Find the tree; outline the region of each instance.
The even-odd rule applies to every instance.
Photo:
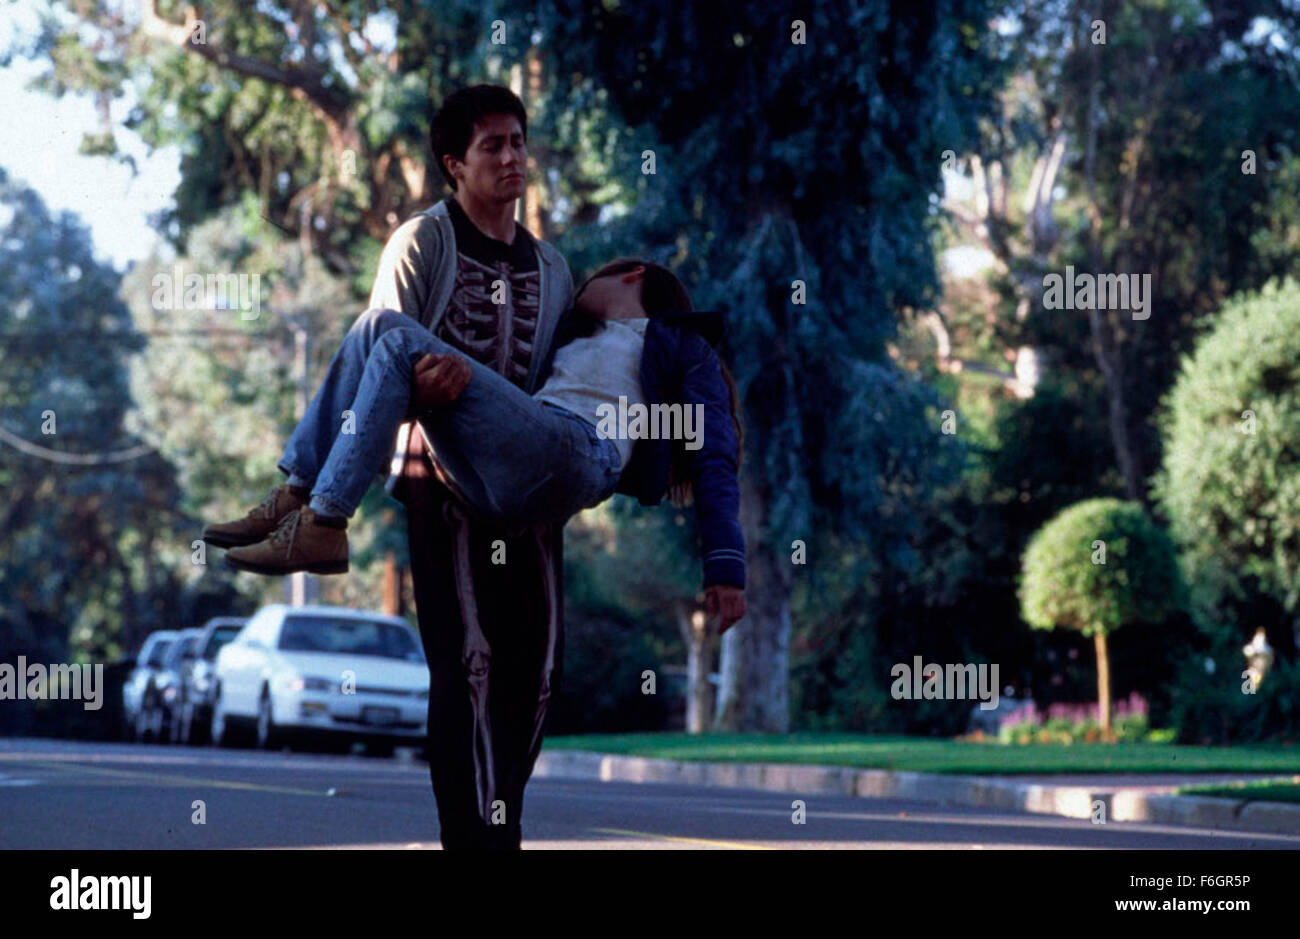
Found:
[[[703,613],[697,601],[700,567],[694,547],[697,541],[693,512],[689,509],[644,508],[631,499],[615,499],[579,516],[566,531],[566,602],[580,609],[617,611],[625,620],[636,622],[661,651],[661,661],[679,660],[684,653],[687,665],[686,698],[686,729],[689,734],[706,731],[712,720],[710,672],[717,639],[703,628]],[[574,672],[566,669],[566,681]]]
[[[1279,633],[1272,636],[1280,651],[1293,654],[1300,598],[1300,364],[1300,286],[1289,281],[1232,300],[1214,319],[1213,328],[1184,360],[1177,382],[1166,399],[1164,465],[1155,487],[1186,565],[1201,626],[1225,628],[1240,645],[1254,624],[1236,624],[1231,605],[1248,603],[1256,592],[1280,605]]]
[[[306,364],[306,382],[321,374],[360,307],[341,280],[330,275],[318,255],[304,253],[299,243],[277,237],[274,226],[259,217],[254,199],[226,211],[190,230],[186,254],[169,259],[156,255],[136,264],[122,279],[121,294],[141,335],[149,336],[149,351],[131,361],[131,374],[139,433],[155,445],[176,470],[178,507],[192,517],[207,519],[234,517],[258,502],[270,485],[281,480],[274,465],[294,424],[296,391],[303,388],[296,368]],[[377,595],[378,569],[371,569],[369,548],[406,550],[393,525],[375,526],[379,499],[367,499],[350,532],[357,577],[324,579],[317,584],[322,602],[362,602]],[[253,309],[221,308],[226,299],[215,295],[200,304],[181,302],[188,278],[228,277],[236,271],[246,275],[244,299],[257,294]],[[284,598],[284,586],[277,580],[245,578],[248,595],[273,603]],[[308,339],[299,363],[298,339]],[[185,544],[197,535],[197,528],[186,533]]]
[[[207,611],[230,604],[231,590],[202,576],[205,569],[191,563],[192,525],[179,511],[175,468],[129,426],[133,405],[127,382],[127,361],[145,342],[117,294],[120,275],[94,257],[89,232],[73,213],[50,214],[38,194],[0,172],[0,402],[0,533],[0,661],[21,653],[51,661],[98,661],[117,659],[152,629],[194,623]]]
[[[789,545],[829,529],[860,540],[865,555],[905,558],[918,524],[916,508],[950,470],[935,395],[891,363],[887,349],[900,308],[928,305],[937,291],[930,246],[942,153],[967,148],[1001,78],[992,47],[981,42],[993,6],[986,0],[910,5],[873,0],[818,0],[789,15],[754,0],[734,0],[710,9],[666,3],[506,2],[490,13],[475,4],[263,3],[148,3],[141,19],[116,3],[65,0],[81,22],[52,21],[36,50],[50,60],[49,90],[86,89],[107,98],[133,88],[138,102],[129,121],[149,143],[181,142],[184,180],[168,231],[179,247],[199,223],[254,196],[260,212],[337,271],[363,279],[373,267],[366,258],[389,228],[438,189],[422,146],[432,107],[451,87],[484,80],[517,82],[558,147],[541,155],[559,244],[572,255],[604,249],[651,254],[677,268],[702,305],[734,310],[726,356],[736,374],[750,428],[743,481],[752,576],[749,621],[724,637],[723,726],[784,731],[789,724],[788,663],[794,569]],[[643,173],[646,148],[657,155],[658,171]],[[505,24],[505,43],[494,42],[494,18]]]
[[[923,303],[936,289],[929,239],[943,150],[973,141],[976,118],[989,104],[999,73],[979,39],[990,11],[982,1],[910,5],[834,0],[804,5],[797,14],[774,13],[767,3],[733,1],[710,7],[664,3],[601,5],[560,0],[547,48],[560,98],[575,73],[583,86],[594,79],[634,134],[616,169],[642,196],[619,230],[625,249],[647,254],[673,266],[693,290],[698,306],[730,309],[725,357],[733,367],[748,424],[741,495],[749,559],[749,616],[723,638],[718,725],[727,728],[782,732],[789,728],[789,659],[792,593],[801,570],[791,560],[795,540],[810,543],[823,531],[851,533],[878,557],[901,551],[916,525],[912,510],[938,477],[944,443],[933,393],[890,363],[886,350],[901,306]]]
[[[550,107],[542,58],[534,42],[540,21],[533,3],[493,11],[463,0],[434,3],[260,2],[255,10],[235,0],[198,4],[152,0],[127,7],[98,0],[57,0],[34,41],[0,52],[44,59],[50,68],[36,83],[52,94],[85,93],[96,96],[105,123],[83,141],[84,151],[120,159],[107,104],[116,97],[133,99],[125,125],[150,146],[177,145],[183,154],[175,209],[160,216],[156,225],[179,256],[202,274],[258,275],[271,283],[269,316],[244,334],[214,330],[185,349],[181,333],[162,338],[137,376],[152,421],[175,455],[224,396],[251,413],[284,419],[293,387],[282,367],[296,351],[293,333],[307,334],[314,356],[306,380],[314,380],[340,326],[362,309],[382,244],[393,228],[447,191],[427,147],[430,119],[443,98],[457,88],[484,80],[512,86],[529,107],[530,151],[545,173],[532,173],[523,209],[531,229],[550,239],[572,219],[590,223],[606,208],[619,209],[624,190],[601,170],[618,135],[597,95],[571,95],[567,111]],[[225,463],[194,453],[180,459],[185,492],[210,513],[226,501],[243,500],[269,477],[241,458]],[[366,577],[370,552],[387,559],[384,584],[399,582],[395,563],[407,550],[390,503],[383,532],[357,532],[355,566]],[[259,389],[240,381],[230,353],[251,347],[250,363],[267,380]],[[376,584],[349,582],[325,588],[344,602],[366,602]],[[256,435],[218,434],[225,456],[252,452]],[[139,284],[134,283],[137,319],[152,315]],[[340,297],[334,278],[347,277],[353,298]],[[276,346],[256,347],[265,338],[278,344],[279,362],[266,360]],[[205,404],[201,376],[216,380]],[[260,432],[277,434],[284,427],[264,422]],[[262,440],[264,461],[275,447]],[[170,394],[171,375],[183,391]],[[362,512],[381,505],[371,497]]]
[[[1091,371],[1099,376],[1111,451],[1129,499],[1146,503],[1149,478],[1161,459],[1153,414],[1200,319],[1210,315],[1227,296],[1294,268],[1296,257],[1297,154],[1300,130],[1289,116],[1300,104],[1293,51],[1300,31],[1300,13],[1269,0],[1124,0],[1038,0],[1004,5],[997,31],[1015,70],[993,118],[982,122],[978,151],[969,158],[972,199],[951,202],[957,231],[998,259],[999,309],[927,315],[925,322],[941,336],[940,358],[960,365],[973,354],[968,347],[945,348],[947,334],[965,327],[981,337],[990,331],[978,321],[994,320],[993,344],[1017,358],[1016,375],[1002,367],[1003,380],[1017,387],[1021,362],[1029,351],[1036,366],[1028,371]],[[1067,312],[1043,308],[1043,277],[1070,265],[1081,271],[1147,274],[1150,278],[1149,317],[1137,320],[1126,310],[1091,309]]]
[[[176,209],[160,218],[160,229],[179,250],[191,228],[254,195],[260,214],[325,261],[331,272],[355,275],[358,295],[367,293],[379,247],[397,224],[442,196],[446,187],[427,147],[430,121],[439,103],[455,89],[484,80],[513,86],[530,111],[530,147],[546,174],[533,174],[527,196],[529,221],[544,238],[569,218],[592,220],[615,195],[587,169],[601,161],[604,104],[584,96],[576,114],[551,110],[537,38],[544,14],[532,3],[514,3],[490,11],[470,0],[411,3],[344,0],[316,3],[224,0],[199,4],[153,0],[127,5],[101,0],[56,0],[39,36],[22,48],[0,51],[47,59],[50,69],[37,83],[51,93],[84,92],[99,99],[105,124],[85,139],[84,150],[120,160],[107,103],[129,94],[135,103],[124,125],[152,146],[176,144],[183,151]]]
[[[1107,636],[1122,626],[1137,623],[1160,624],[1183,607],[1183,587],[1172,542],[1137,503],[1106,498],[1083,501],[1061,512],[1034,535],[1024,554],[1021,592],[1022,616],[1032,628],[1050,630],[1060,627],[1075,630],[1094,638],[1097,660],[1098,696],[1102,734],[1110,736],[1110,669]]]

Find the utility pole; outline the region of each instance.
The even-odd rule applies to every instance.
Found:
[[[295,407],[295,420],[299,422],[305,414],[310,401],[311,390],[308,384],[309,343],[308,318],[304,311],[299,310],[291,317],[294,339],[294,377],[297,387]],[[290,576],[286,585],[288,603],[292,606],[301,606],[316,602],[318,597],[318,585],[315,578],[305,572],[297,572]],[[300,220],[299,243],[304,274],[309,259],[313,253],[312,234],[312,199],[308,196],[299,209]]]
[[[298,315],[293,325],[294,347],[294,375],[297,387],[296,393],[295,420],[301,420],[309,404],[310,389],[308,385],[308,365],[309,337],[304,316]],[[287,602],[292,606],[302,606],[316,602],[318,595],[318,585],[315,578],[305,572],[291,574],[286,583]]]

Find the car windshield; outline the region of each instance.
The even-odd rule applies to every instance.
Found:
[[[423,654],[410,629],[396,624],[382,621],[318,616],[293,616],[286,619],[282,629],[278,648],[283,651],[316,652],[339,654],[376,656],[414,662],[424,662]]]
[[[154,668],[160,668],[174,640],[170,639],[162,639],[157,641],[150,653],[145,663],[147,667]]]
[[[186,636],[173,644],[165,661],[166,667],[173,667],[179,665],[186,656],[193,656],[198,636]]]
[[[215,661],[217,653],[222,647],[230,642],[240,632],[241,626],[233,625],[217,627],[209,638],[203,653],[203,658],[208,661]]]

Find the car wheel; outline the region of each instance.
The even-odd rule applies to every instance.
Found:
[[[143,703],[136,715],[135,737],[138,742],[145,743],[153,742],[152,728],[153,724],[152,715],[152,708]]]
[[[274,722],[269,690],[264,689],[259,705],[257,724],[257,745],[259,749],[268,750],[279,749],[283,741],[283,735]]]
[[[188,741],[195,746],[201,746],[209,742],[210,727],[210,714],[205,714],[202,709],[196,707],[189,713],[189,734]]]
[[[190,729],[186,715],[186,711],[190,710],[186,704],[172,710],[172,744],[190,744]]]

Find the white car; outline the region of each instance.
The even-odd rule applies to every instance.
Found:
[[[357,739],[382,752],[390,752],[395,743],[409,740],[413,746],[422,744],[426,731],[430,676],[418,636],[403,619],[377,613],[326,606],[292,607],[278,604],[259,609],[234,639],[220,649],[215,662],[211,739],[216,746],[231,746],[241,730],[250,733],[260,748],[276,748],[296,737],[312,734],[348,744]]]
[[[177,638],[178,630],[158,630],[148,635],[134,660],[135,664],[123,687],[124,722],[128,737],[132,739],[140,739],[142,729],[138,724],[142,711],[145,692],[153,677],[161,668],[171,645]]]

